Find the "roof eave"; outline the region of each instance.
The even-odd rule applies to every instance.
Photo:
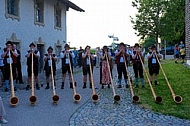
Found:
[[[68,0],[57,0],[59,1],[65,5],[66,5],[67,9],[68,12],[69,8],[71,8],[77,11],[81,12],[85,12],[85,10],[84,10],[72,2]]]

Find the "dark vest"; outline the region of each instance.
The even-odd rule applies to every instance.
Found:
[[[65,66],[69,64],[65,64],[66,60],[66,58],[68,58],[66,54],[63,59],[62,57],[62,66]],[[73,66],[72,57],[72,55],[70,53],[69,55],[71,66]],[[62,51],[63,53],[64,55],[64,51]],[[70,52],[71,52],[71,51],[70,50]]]
[[[86,64],[88,56],[86,55],[85,59],[84,57],[83,60],[83,67],[87,66],[87,62]],[[90,61],[92,67],[93,65],[93,61],[90,57]]]
[[[148,59],[148,67],[157,66],[159,66],[158,60],[157,59],[155,55],[154,56],[154,53],[152,57]],[[153,57],[156,61],[156,63],[152,64],[152,61]],[[149,52],[150,55],[152,52]],[[158,54],[157,50],[156,53]]]
[[[120,63],[120,58],[122,57],[122,53],[121,53],[117,56],[116,57],[116,64],[119,65]],[[125,54],[124,57],[125,55],[125,61],[127,65],[128,63],[127,56]]]
[[[132,59],[133,65],[133,67],[138,68],[142,68],[142,63],[141,63],[139,55],[137,55],[135,59]],[[133,51],[134,56],[136,53],[136,51]],[[143,62],[144,62],[143,59],[144,58],[140,55]]]
[[[50,67],[48,61],[50,60],[49,56],[45,62],[44,70],[50,70],[51,69],[51,65]],[[56,69],[56,63],[54,59],[52,57],[52,66],[54,72]],[[46,56],[48,56],[48,54],[43,54]],[[53,54],[53,57],[55,57],[55,54]]]
[[[16,64],[17,62],[17,57],[14,56],[12,52],[10,52],[11,53],[11,57],[13,61],[13,64]],[[3,60],[4,65],[5,64],[7,64],[7,58],[9,58],[9,57],[8,53],[10,53],[8,51],[6,55]],[[4,52],[6,52],[7,50],[7,48],[4,48]]]
[[[27,65],[30,66],[31,66],[32,62],[32,55],[31,53],[29,58],[27,58]],[[34,66],[38,65],[38,58],[36,58],[33,54],[33,62]],[[36,54],[39,52],[36,50],[33,52]],[[30,52],[29,50],[28,53]]]

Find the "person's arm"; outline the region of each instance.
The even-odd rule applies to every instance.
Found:
[[[38,50],[37,54],[33,53],[36,58],[40,57],[40,54]]]
[[[2,52],[4,53],[0,56],[3,58],[7,55],[8,51],[8,50]]]
[[[121,51],[121,50],[117,51],[116,50],[115,56],[116,56],[120,55]]]
[[[87,54],[87,52],[83,53],[82,54],[82,58],[86,58]]]
[[[45,54],[43,59],[45,60],[43,61],[47,61],[48,58],[48,54]]]

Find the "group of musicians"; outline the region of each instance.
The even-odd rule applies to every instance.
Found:
[[[144,62],[144,53],[137,42],[133,48],[132,53],[129,54],[125,44],[120,42],[119,49],[115,51],[115,62],[117,66],[118,82],[118,88],[122,88],[122,74],[124,77],[125,87],[127,88],[129,87],[128,82],[128,78],[127,73],[126,64],[131,61],[134,71],[136,88],[140,87],[139,86],[139,78],[140,76],[140,81],[143,89],[145,87],[144,84],[143,68]],[[4,48],[4,53],[0,56],[3,58],[4,68],[5,92],[9,91],[10,85],[9,81],[10,79],[10,66],[12,67],[12,71],[14,87],[15,92],[17,90],[16,85],[16,65],[20,56],[17,51],[15,51],[13,44],[10,40],[6,44],[6,48]],[[110,53],[107,46],[104,46],[102,50],[99,55],[101,59],[100,66],[100,83],[103,89],[106,84],[110,88],[112,72],[113,65],[113,61]],[[32,74],[34,74],[36,89],[39,90],[40,88],[38,81],[38,59],[40,55],[39,51],[35,50],[35,44],[31,43],[29,46],[30,49],[25,56],[27,59],[27,63],[28,69],[27,67],[28,77],[28,83],[25,90],[29,90],[31,88],[31,84]],[[72,60],[75,56],[73,52],[69,50],[70,48],[68,44],[65,44],[64,49],[60,54],[60,58],[62,59],[62,80],[61,89],[64,89],[66,75],[67,71],[69,75],[70,88],[73,88],[71,73],[73,70],[73,64]],[[82,52],[82,56],[83,62],[82,60],[83,82],[83,88],[87,88],[87,75],[89,75],[89,87],[92,88],[92,77],[91,72],[93,72],[93,64],[94,56],[90,52],[90,46],[86,46],[84,51]],[[159,73],[159,65],[157,60],[162,58],[158,51],[156,51],[156,48],[153,44],[149,49],[147,56],[148,60],[148,65],[151,84],[154,80],[154,85],[158,85],[157,76]],[[51,46],[47,49],[47,53],[43,55],[45,64],[44,67],[47,85],[46,85],[45,89],[50,89],[50,84],[51,66],[52,64],[53,72],[53,76],[57,75],[56,74],[56,66],[57,56],[53,53],[53,49]],[[33,61],[33,68],[32,65],[32,59]],[[129,60],[130,56],[132,58]],[[75,84],[76,86],[76,81]]]

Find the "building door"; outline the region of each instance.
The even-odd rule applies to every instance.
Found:
[[[40,58],[38,60],[39,65],[38,66],[39,73],[43,72],[44,63],[43,59],[44,55],[44,44],[37,44],[37,50],[38,50],[40,54]]]

